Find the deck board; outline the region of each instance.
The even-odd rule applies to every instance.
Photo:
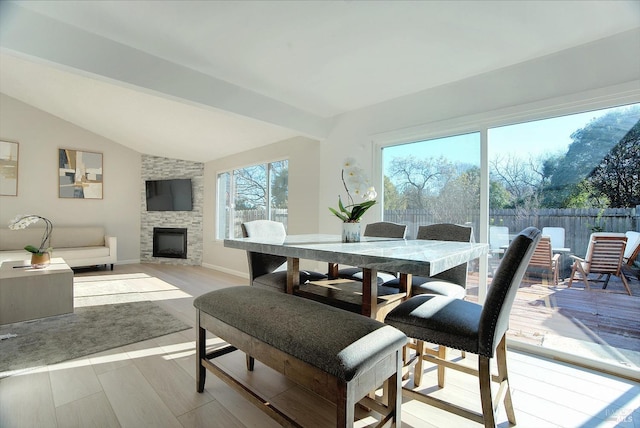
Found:
[[[561,280],[558,285],[550,285],[541,280],[530,279],[523,282],[519,289],[511,312],[508,338],[524,344],[572,353],[580,356],[634,369],[640,373],[640,282],[635,278],[628,279],[633,295],[627,294],[619,278],[612,277],[606,291],[601,290],[602,284],[594,284],[590,290],[584,289],[584,283],[574,281],[572,287],[568,287],[568,280]],[[467,299],[471,301],[477,301],[477,273],[471,273]]]

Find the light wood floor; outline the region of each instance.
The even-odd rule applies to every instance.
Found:
[[[0,427],[275,427],[274,422],[211,374],[207,376],[205,393],[199,395],[195,390],[194,329],[192,329],[59,364],[0,380]],[[509,350],[508,361],[518,427],[640,427],[640,383]],[[241,279],[199,267],[145,264],[116,266],[115,271],[83,272],[76,275],[75,281],[101,283],[105,293],[119,293],[124,300],[144,299],[153,301],[189,324],[194,325],[195,312],[191,303],[194,297],[214,289],[247,282]],[[245,371],[243,355],[234,353],[224,357],[225,366],[303,425],[313,427],[332,426],[333,406],[258,363],[253,373]],[[480,410],[476,379],[464,374],[448,370],[447,387],[437,391],[434,369],[429,369],[423,386],[443,398]],[[409,427],[472,427],[478,425],[421,403],[405,400],[402,409],[402,424]],[[361,413],[357,426],[368,426],[375,421],[370,416]],[[509,425],[501,406],[497,419],[502,427]],[[85,304],[89,301],[86,295],[80,303]]]

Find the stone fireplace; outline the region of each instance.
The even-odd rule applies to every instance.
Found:
[[[204,244],[202,227],[203,221],[204,177],[204,163],[158,157],[147,155],[142,155],[140,191],[140,207],[141,211],[140,226],[140,262],[166,264],[191,265],[201,265]],[[191,177],[193,189],[193,209],[189,211],[147,211],[146,194],[145,184],[146,180],[170,179]],[[154,237],[156,228],[165,229],[173,229],[184,228],[184,236],[173,233],[164,233],[161,240],[166,242],[158,242]],[[168,243],[170,248],[158,251],[158,244],[165,245]]]

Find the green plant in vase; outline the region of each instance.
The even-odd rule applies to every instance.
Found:
[[[362,169],[356,165],[355,159],[351,158],[347,158],[344,163],[341,173],[341,179],[348,198],[348,205],[344,204],[339,194],[338,199],[338,210],[329,206],[329,210],[344,223],[343,230],[343,242],[356,242],[360,240],[359,228],[359,221],[369,208],[376,204],[376,200],[377,194],[374,187],[370,185],[368,178]],[[353,232],[345,232],[349,223],[358,225]],[[356,202],[355,198],[359,198],[363,200],[362,202]],[[352,237],[347,235],[356,235]]]
[[[25,246],[24,249],[32,254],[32,267],[42,267],[49,263],[51,250],[53,249],[48,245],[53,227],[52,222],[46,218],[38,215],[19,215],[9,222],[9,229],[15,230],[24,229],[30,225],[41,220],[45,223],[45,228],[41,242],[39,247],[30,244]]]

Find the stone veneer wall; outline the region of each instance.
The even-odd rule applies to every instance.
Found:
[[[140,260],[146,262],[171,264],[202,265],[203,249],[202,224],[203,216],[204,188],[204,163],[144,155],[142,155],[141,182],[141,213]],[[181,179],[190,177],[192,184],[193,211],[146,211],[145,180],[170,179]],[[153,257],[153,227],[187,228],[187,259]]]

